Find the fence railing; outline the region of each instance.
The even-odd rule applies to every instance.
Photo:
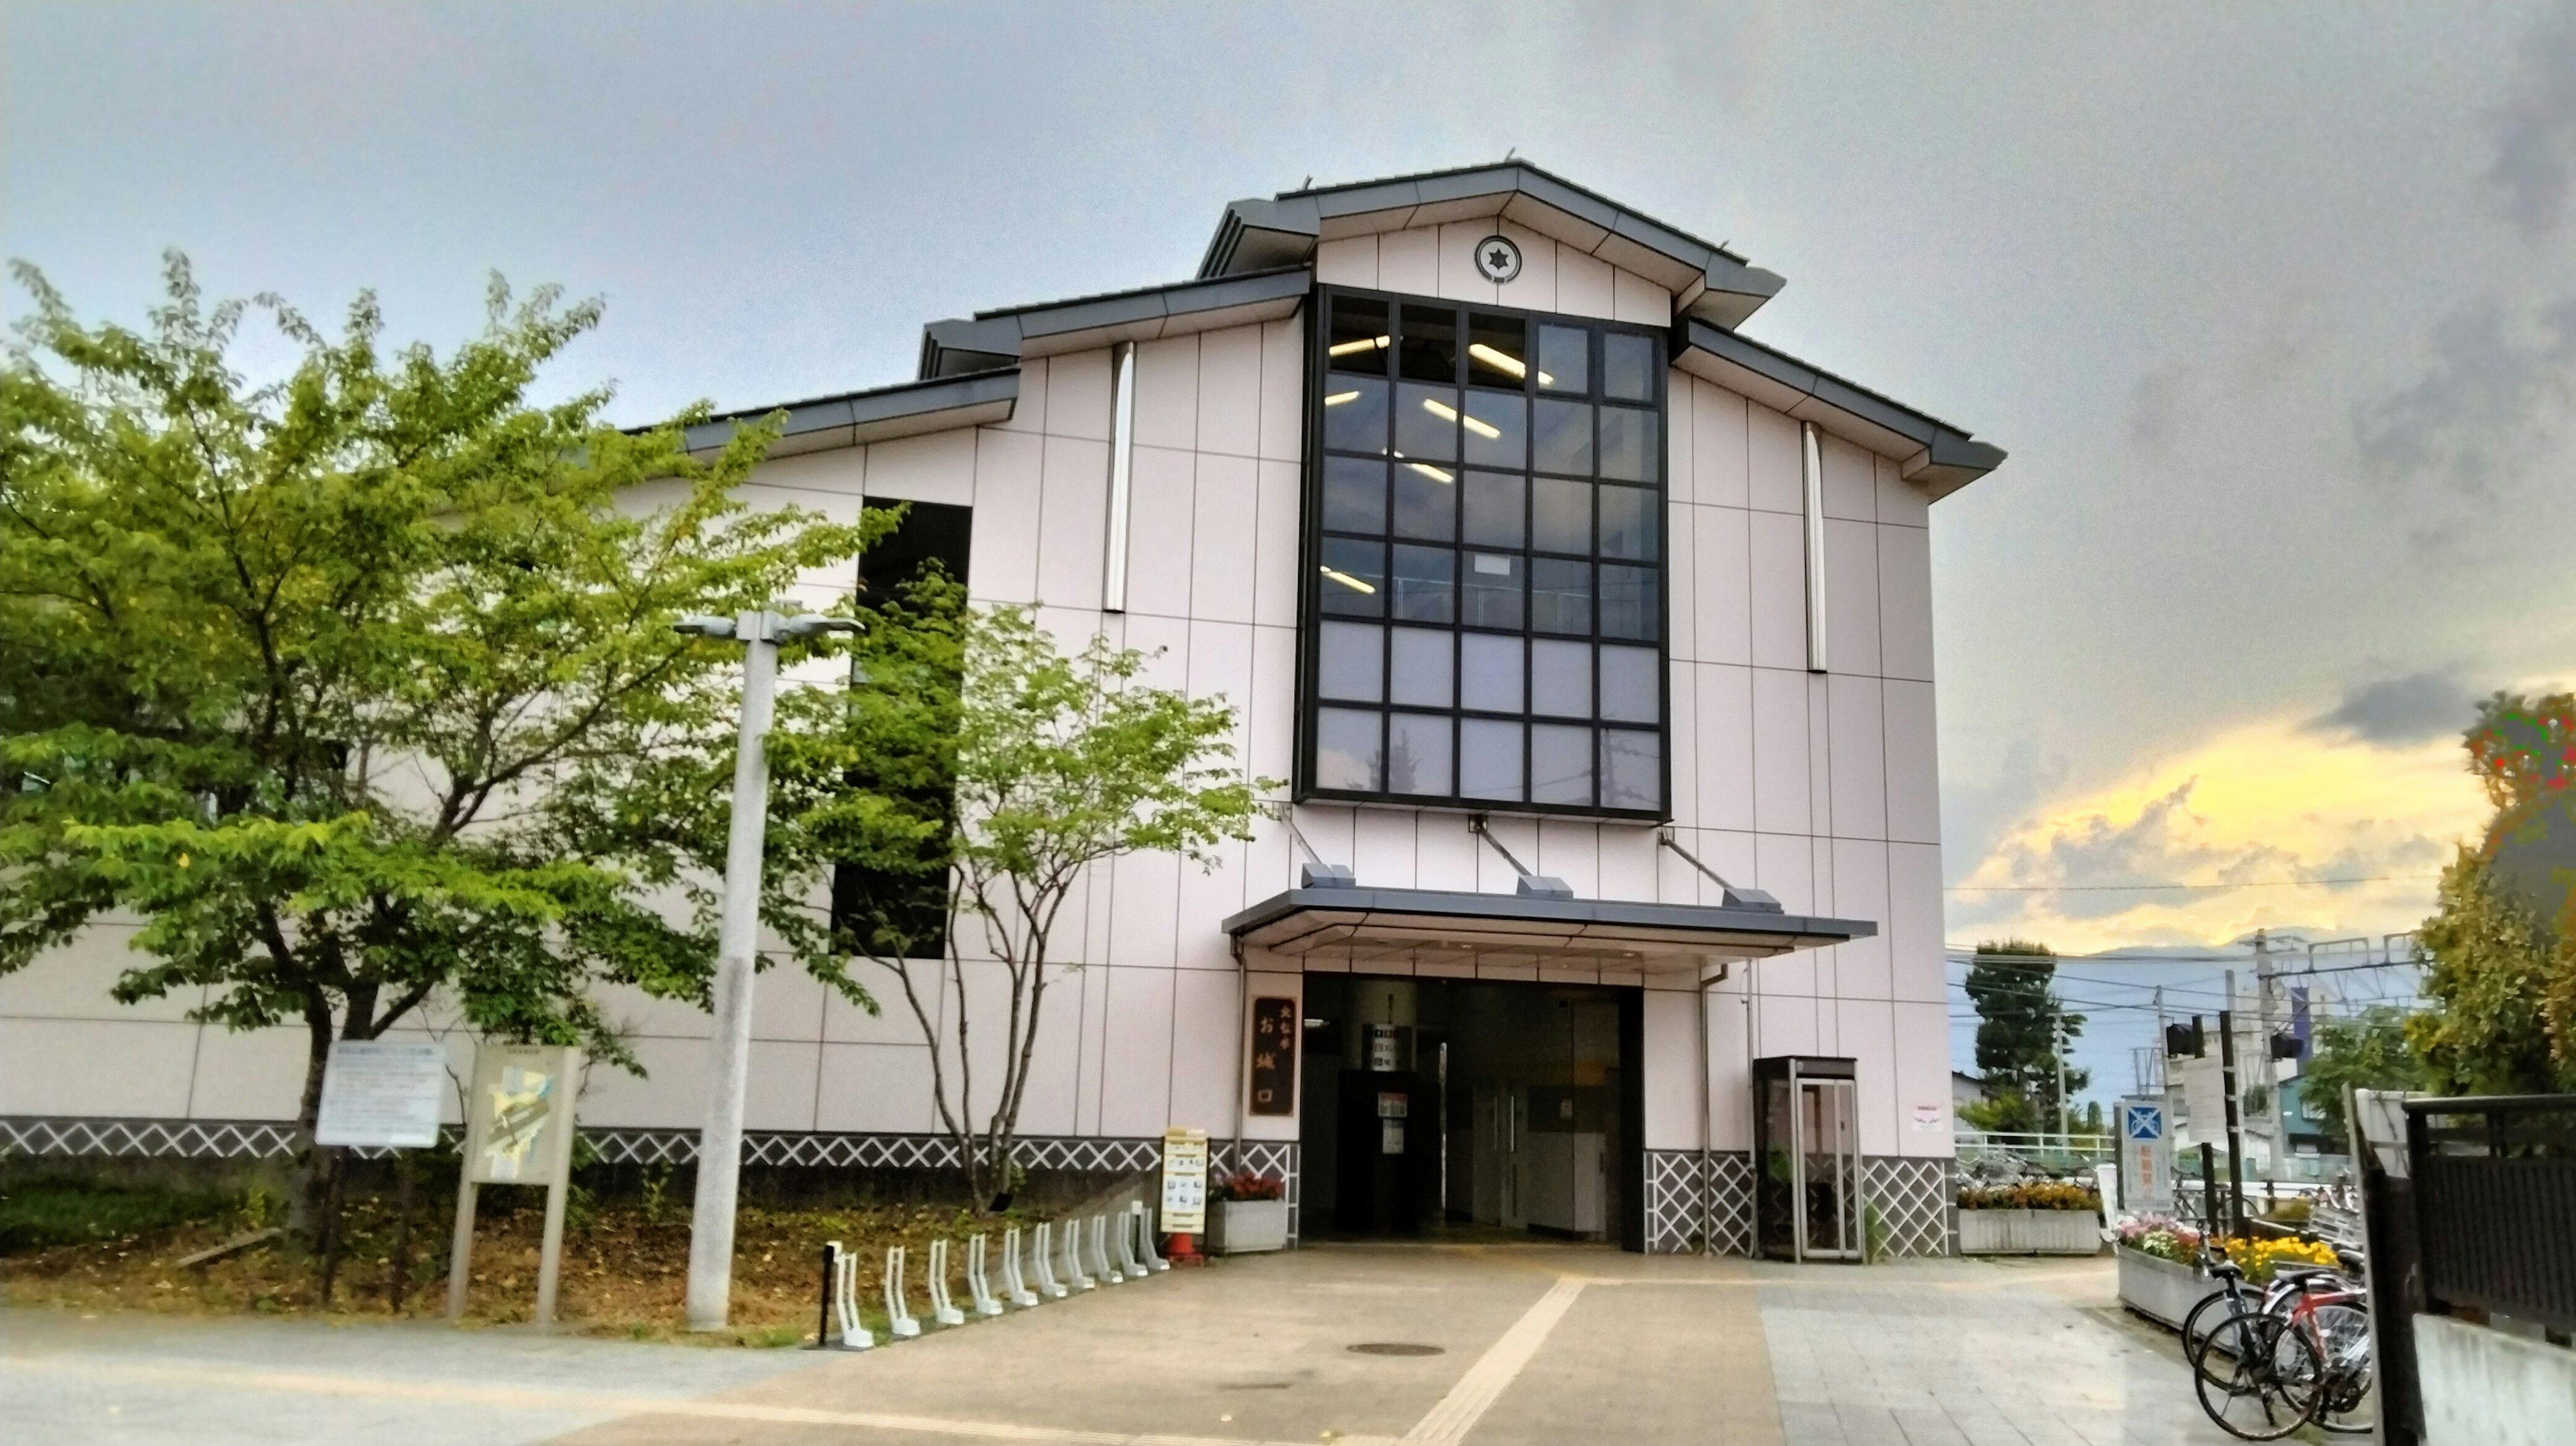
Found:
[[[2445,1313],[2461,1307],[2511,1316],[2563,1331],[2576,1329],[2576,1096],[2411,1099],[2403,1104],[2425,1308]]]

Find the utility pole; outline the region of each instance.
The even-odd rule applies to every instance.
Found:
[[[2233,1027],[2234,1010],[2230,1007],[2219,1014],[2225,1130],[2229,1154],[2230,1201],[2229,1208],[2230,1234],[2243,1235],[2243,1194],[2242,1141],[2237,1055]],[[2234,1001],[2235,972],[2229,969],[2226,973],[2227,998],[2231,1005]]]
[[[856,632],[853,620],[756,611],[733,617],[691,616],[675,624],[678,631],[712,639],[737,639],[745,644],[745,667],[724,889],[712,1001],[707,1115],[699,1142],[686,1299],[686,1325],[692,1331],[718,1331],[727,1325],[759,924],[759,906],[767,804],[765,737],[772,720],[778,644],[829,632]]]
[[[2265,1173],[2268,1200],[2276,1197],[2286,1139],[2284,1115],[2281,1108],[2279,1070],[2272,1043],[2276,1029],[2274,1013],[2275,972],[2266,929],[2258,929],[2254,939],[2258,997],[2258,1015],[2261,1031],[2261,1075],[2265,1090],[2264,1133],[2268,1143]]]
[[[2056,1101],[2059,1115],[2061,1146],[2071,1152],[2071,1121],[2068,1110],[2066,1075],[2066,1037],[2062,1002],[2052,994],[2053,1018],[2055,1029]]]

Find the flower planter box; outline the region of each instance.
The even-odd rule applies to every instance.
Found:
[[[2116,1249],[2119,1298],[2126,1307],[2178,1330],[2191,1309],[2201,1300],[2219,1292],[2218,1284],[2200,1273],[2196,1268],[2126,1248]]]
[[[1958,1212],[1960,1252],[1964,1255],[1995,1254],[2095,1255],[2102,1246],[2099,1216],[2088,1210],[1963,1209]]]
[[[1217,1254],[1236,1254],[1275,1251],[1286,1248],[1288,1237],[1288,1206],[1285,1200],[1211,1201],[1207,1250]]]

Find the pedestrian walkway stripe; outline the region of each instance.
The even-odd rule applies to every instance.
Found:
[[[1587,1284],[1582,1277],[1564,1276],[1477,1360],[1437,1405],[1402,1438],[1398,1446],[1452,1446],[1462,1440],[1526,1366]]]
[[[172,1365],[109,1364],[13,1354],[5,1359],[9,1371],[43,1371],[219,1389],[421,1400],[533,1410],[593,1413],[606,1417],[650,1415],[775,1424],[831,1426],[992,1441],[1038,1443],[1044,1446],[1308,1446],[1312,1443],[1277,1443],[1173,1434],[1096,1431],[877,1412],[855,1412],[731,1402],[307,1373],[265,1372]],[[1341,1446],[1395,1446],[1385,1438],[1344,1436]]]

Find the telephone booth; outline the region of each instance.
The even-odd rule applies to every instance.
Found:
[[[1855,1062],[1849,1058],[1778,1056],[1754,1060],[1755,1253],[1763,1259],[1864,1261],[1865,1251],[1862,1221],[1861,1166],[1857,1145]]]

